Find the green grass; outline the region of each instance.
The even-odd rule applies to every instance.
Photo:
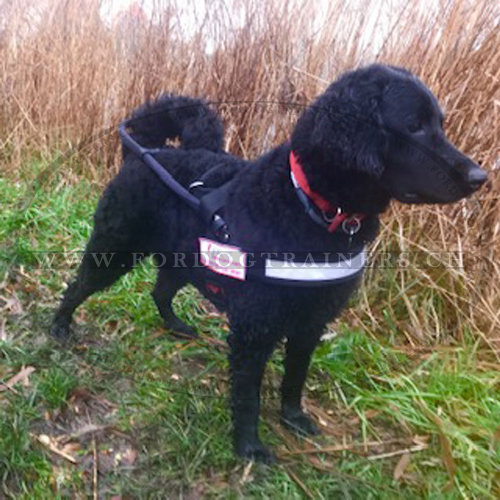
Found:
[[[48,268],[46,250],[82,250],[91,229],[92,215],[100,189],[83,180],[74,185],[58,184],[57,177],[33,190],[28,179],[16,184],[0,178],[1,217],[0,222],[0,308],[5,319],[0,347],[0,381],[5,382],[27,365],[35,368],[27,384],[18,383],[10,390],[0,392],[0,497],[27,498],[64,498],[93,495],[94,454],[99,460],[98,491],[102,496],[127,495],[132,498],[161,498],[194,495],[218,498],[445,498],[496,498],[500,482],[498,434],[500,416],[499,373],[471,337],[459,345],[421,351],[395,347],[382,337],[378,342],[343,323],[338,328],[342,335],[318,347],[308,382],[307,396],[309,409],[324,408],[328,426],[325,435],[315,440],[320,449],[348,442],[358,443],[380,441],[380,446],[310,454],[292,453],[309,445],[280,430],[277,417],[281,351],[277,352],[267,371],[264,391],[262,436],[282,458],[273,468],[255,464],[249,469],[232,455],[227,397],[228,379],[225,349],[208,339],[224,340],[228,330],[222,317],[209,312],[194,289],[187,287],[176,298],[177,313],[204,333],[204,341],[188,344],[173,341],[164,331],[149,294],[154,280],[154,269],[148,263],[127,276],[109,290],[91,297],[77,313],[77,342],[65,348],[55,345],[46,335],[51,315],[64,284],[74,274],[75,263]],[[399,481],[392,477],[400,455],[384,457],[383,453],[399,451],[418,442],[428,444],[425,450],[412,452],[410,462]],[[50,436],[61,450],[70,435],[75,465],[48,450],[36,437]],[[90,423],[102,427],[101,431],[78,436],[78,432]],[[400,343],[395,325],[388,325],[388,336]]]

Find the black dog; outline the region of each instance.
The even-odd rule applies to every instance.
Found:
[[[232,243],[249,255],[265,252],[290,255],[349,254],[361,265],[362,248],[376,237],[379,216],[393,198],[408,203],[451,203],[473,193],[486,179],[486,173],[447,140],[442,129],[443,117],[434,95],[414,76],[402,68],[374,65],[342,75],[300,117],[290,140],[254,161],[245,161],[222,151],[222,124],[213,111],[201,101],[184,97],[166,96],[136,111],[131,121],[132,137],[143,146],[162,148],[155,158],[185,187],[205,176],[204,186],[220,186],[231,180],[223,212]],[[273,455],[260,443],[257,430],[260,388],[265,365],[279,339],[286,338],[285,374],[282,385],[282,423],[305,435],[319,432],[301,408],[301,394],[312,353],[327,323],[337,316],[360,281],[360,272],[332,275],[325,280],[292,273],[291,281],[279,273],[269,280],[246,280],[244,274],[230,277],[215,273],[206,266],[175,265],[165,256],[198,254],[200,237],[211,235],[206,223],[158,179],[142,160],[125,149],[123,168],[106,189],[96,209],[94,230],[75,281],[69,286],[51,327],[51,334],[60,338],[68,337],[73,311],[91,294],[108,286],[133,267],[132,253],[154,254],[160,267],[153,295],[166,327],[189,336],[195,333],[175,316],[170,305],[175,293],[188,282],[226,310],[232,331],[229,337],[235,450],[241,456],[269,462]],[[97,266],[93,257],[100,253],[113,253],[113,265]],[[166,139],[180,138],[180,148],[165,146]]]

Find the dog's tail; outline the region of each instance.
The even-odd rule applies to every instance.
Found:
[[[164,146],[167,139],[179,139],[183,149],[204,149],[216,152],[221,151],[223,136],[223,124],[218,115],[210,108],[206,102],[200,99],[165,94],[154,101],[149,101],[134,111],[129,121],[129,126],[132,138],[142,146],[149,148],[155,148]],[[123,157],[129,152],[123,147]]]

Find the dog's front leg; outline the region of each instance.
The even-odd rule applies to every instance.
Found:
[[[301,400],[303,387],[305,382],[310,361],[312,354],[320,338],[322,330],[319,330],[317,334],[308,334],[306,337],[303,332],[299,335],[289,337],[286,345],[285,372],[281,388],[282,395],[281,414],[281,420],[284,425],[291,430],[301,435],[309,435],[320,434],[319,430],[309,417],[304,413],[301,407]]]
[[[265,365],[274,348],[275,342],[265,342],[233,329],[228,341],[231,348],[229,358],[232,379],[231,402],[235,452],[242,457],[266,463],[274,462],[274,456],[261,442],[258,435],[258,422],[260,407],[260,389]]]

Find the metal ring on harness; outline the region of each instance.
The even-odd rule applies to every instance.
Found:
[[[189,189],[190,191],[195,188],[204,186],[204,182],[202,181],[194,181],[189,185]]]

